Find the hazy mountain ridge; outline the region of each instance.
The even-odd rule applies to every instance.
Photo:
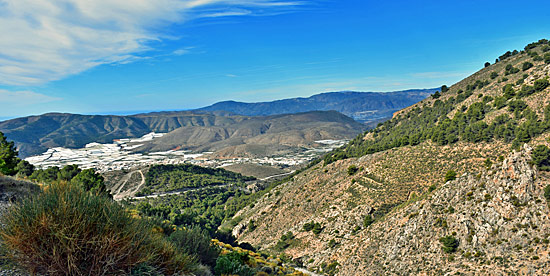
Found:
[[[226,111],[238,114],[252,116],[261,116],[290,113],[306,112],[316,110],[334,110],[342,113],[356,120],[367,123],[391,117],[394,112],[418,102],[424,99],[436,91],[438,89],[415,89],[411,90],[392,92],[354,92],[350,91],[321,93],[305,98],[297,98],[285,99],[268,102],[263,102],[249,103],[233,101],[227,101],[219,102],[209,106],[198,109],[204,111]]]

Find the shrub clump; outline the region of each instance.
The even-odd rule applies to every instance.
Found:
[[[210,235],[209,235],[208,231],[197,226],[180,229],[174,232],[170,235],[170,239],[180,252],[196,257],[203,264],[213,267],[215,266],[215,262],[221,252],[220,248],[212,244]]]
[[[97,196],[77,186],[64,183],[54,183],[41,193],[25,200],[11,207],[1,220],[0,237],[3,245],[9,252],[7,257],[32,274],[55,275],[101,275],[128,274],[140,267],[150,267],[166,275],[182,272],[187,273],[194,271],[196,265],[191,257],[177,252],[172,244],[167,241],[159,234],[153,233],[152,228],[145,220],[133,218],[119,205],[106,196]]]
[[[214,270],[217,275],[231,275],[248,276],[252,276],[256,274],[256,271],[248,266],[244,263],[249,260],[249,255],[245,252],[241,253],[237,252],[232,252],[221,256],[217,259],[216,264]]]
[[[448,170],[446,174],[444,180],[446,182],[451,181],[456,179],[457,173],[453,170]]]
[[[449,253],[455,253],[459,245],[459,240],[457,239],[453,236],[446,236],[439,239],[439,240],[442,245],[442,248],[444,252]]]
[[[354,175],[359,169],[356,165],[352,165],[348,167],[347,171],[348,175]]]
[[[550,171],[550,150],[547,146],[543,145],[538,145],[533,151],[531,155],[532,155],[532,159],[534,164],[542,171]]]

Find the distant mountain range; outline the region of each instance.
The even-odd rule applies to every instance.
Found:
[[[249,103],[232,101],[225,101],[217,103],[197,110],[204,111],[225,111],[248,116],[261,116],[302,112],[318,110],[334,110],[342,113],[360,122],[370,124],[391,118],[394,112],[414,104],[426,98],[439,89],[416,89],[411,90],[392,92],[333,92],[317,94],[307,98],[295,98],[279,100],[268,102]]]
[[[293,98],[269,102],[249,103],[226,101],[192,111],[155,112],[125,116],[107,115],[85,115],[61,113],[49,113],[41,115],[18,118],[0,122],[0,131],[16,143],[21,157],[25,157],[41,153],[52,147],[79,148],[90,142],[109,143],[114,139],[140,137],[150,132],[171,133],[159,140],[150,143],[139,150],[144,151],[165,150],[177,147],[181,148],[203,150],[223,150],[227,155],[240,154],[247,152],[276,152],[291,144],[295,146],[308,144],[315,139],[352,138],[367,127],[339,113],[340,112],[370,126],[390,118],[394,112],[418,102],[433,93],[437,89],[425,89],[383,93],[365,92],[335,92],[318,94],[307,98]],[[332,110],[337,112],[309,112]],[[303,113],[294,117],[287,114]]]
[[[333,139],[351,139],[364,130],[365,126],[342,114],[334,111],[326,111],[270,116],[254,116],[230,115],[226,112],[199,113],[188,111],[179,112],[159,112],[126,116],[79,115],[75,114],[51,113],[38,116],[31,116],[0,122],[0,130],[11,140],[15,141],[21,157],[26,157],[44,152],[49,148],[58,147],[79,148],[90,142],[109,143],[114,139],[139,137],[151,132],[168,133],[163,137],[139,148],[140,152],[162,151],[177,148],[196,150],[208,150],[212,151],[225,150],[228,155],[286,151],[293,147],[305,146],[316,140]]]

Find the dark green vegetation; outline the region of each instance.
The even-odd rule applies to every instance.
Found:
[[[354,157],[359,157],[367,154],[407,145],[416,145],[427,140],[443,145],[455,143],[461,140],[474,143],[496,139],[506,142],[512,142],[517,145],[527,142],[550,128],[550,107],[545,108],[545,115],[543,120],[534,112],[521,100],[513,100],[504,102],[515,117],[504,114],[499,116],[490,124],[484,123],[485,114],[497,108],[481,101],[471,105],[465,112],[457,112],[452,119],[440,115],[449,113],[454,107],[457,99],[452,98],[444,102],[439,100],[435,102],[433,107],[426,107],[422,109],[416,108],[409,112],[406,117],[398,117],[369,132],[373,138],[365,140],[362,135],[354,139],[346,146],[325,157],[325,162],[330,163],[336,160]]]
[[[178,195],[161,197],[139,202],[136,206],[137,209],[142,216],[158,217],[164,220],[168,220],[175,225],[180,226],[189,225],[197,225],[213,234],[225,219],[229,219],[241,208],[247,205],[240,200],[246,197],[245,193],[237,189],[219,188],[210,187],[202,189],[188,192]]]
[[[375,222],[375,221],[372,216],[373,215],[369,215],[365,216],[365,217],[363,221],[363,226],[366,228],[371,225],[371,224]]]
[[[447,182],[447,181],[451,181],[456,179],[457,174],[454,170],[450,170],[446,173],[444,181]]]
[[[442,245],[442,248],[444,252],[448,253],[452,253],[456,252],[459,245],[459,240],[457,239],[453,236],[446,236],[439,239],[439,240]]]
[[[19,163],[19,159],[17,157],[17,152],[15,148],[14,142],[9,142],[1,131],[0,133],[0,173],[6,175],[13,175],[16,171],[16,167]]]
[[[358,166],[352,165],[350,166],[349,166],[347,171],[350,176],[355,174],[355,173],[360,169],[356,167]]]
[[[199,175],[204,183],[211,183],[223,179],[228,186],[218,187],[201,186],[202,188],[192,190],[176,195],[145,199],[134,204],[127,204],[129,208],[136,209],[140,215],[147,217],[154,217],[169,221],[176,226],[189,226],[196,225],[206,230],[213,236],[227,243],[232,243],[224,237],[230,229],[217,230],[225,222],[229,223],[228,227],[233,227],[239,222],[239,218],[232,219],[236,213],[243,208],[255,202],[278,185],[291,179],[295,175],[315,164],[318,160],[313,162],[303,169],[299,170],[283,179],[269,184],[266,189],[250,194],[243,191],[242,186],[245,180],[250,180],[251,178],[221,169],[206,168],[190,165],[164,166],[156,166],[155,172],[149,177],[167,179],[171,176],[181,177],[193,176],[193,172]]]
[[[274,250],[281,251],[282,251],[290,246],[293,239],[294,239],[294,234],[290,231],[285,234],[283,234],[277,243],[274,248]]]
[[[245,253],[232,252],[222,256],[216,261],[216,265],[214,268],[216,275],[228,275],[251,276],[256,275],[256,271],[251,268],[244,263],[249,259],[249,255]]]
[[[310,231],[317,235],[320,234],[323,229],[323,227],[320,223],[310,222],[303,225],[303,230],[307,232],[308,231]]]
[[[231,172],[220,168],[209,168],[188,164],[183,164],[179,165],[155,165],[150,168],[146,175],[145,186],[147,190],[152,192],[163,191],[172,191],[187,188],[194,188],[219,185],[233,185],[241,187],[244,186],[246,181],[254,180],[256,178],[244,176],[238,173]],[[142,194],[146,194],[144,191]]]
[[[226,111],[238,114],[250,116],[259,116],[304,112],[316,110],[335,110],[353,118],[361,122],[367,123],[390,118],[395,111],[402,109],[428,97],[436,89],[427,89],[425,90],[413,90],[385,93],[361,92],[335,92],[318,94],[307,98],[296,98],[280,100],[270,102],[248,103],[229,101],[216,103],[210,106],[199,109],[206,111]]]
[[[534,163],[540,170],[545,171],[550,171],[550,150],[547,146],[543,145],[539,145],[537,146],[536,146],[532,153],[532,158]]]
[[[221,250],[219,248],[212,246],[211,238],[208,232],[197,226],[191,226],[193,227],[183,228],[177,230],[170,234],[169,238],[180,252],[194,256],[203,264],[214,267]]]
[[[526,102],[527,98],[537,93],[542,93],[550,84],[549,80],[543,77],[536,79],[532,85],[518,84],[519,88],[514,88],[513,84],[509,83],[502,86],[499,97],[483,96],[478,91],[489,85],[495,85],[496,80],[491,77],[487,79],[477,79],[451,87],[447,92],[440,94],[442,98],[436,96],[431,100],[426,100],[422,106],[417,106],[400,115],[357,137],[344,147],[325,156],[325,163],[330,163],[340,159],[363,156],[363,155],[409,145],[414,146],[426,141],[431,141],[439,145],[445,145],[463,141],[472,143],[487,142],[497,140],[512,144],[516,148],[550,129],[550,106],[546,106],[544,110],[532,110]],[[520,54],[525,56],[526,52],[510,52],[498,58],[498,62],[502,62],[513,56]],[[514,75],[520,71],[509,63],[504,70],[507,75]],[[547,46],[547,40],[541,40],[536,47]],[[478,98],[471,97],[478,92]],[[524,79],[529,75],[525,74],[520,80]],[[528,64],[523,67],[529,70]],[[499,114],[493,118],[492,114]]]
[[[32,273],[55,275],[102,275],[131,273],[134,268],[149,266],[162,273],[170,275],[176,272],[188,273],[195,270],[195,263],[190,256],[176,251],[173,245],[164,240],[162,236],[152,233],[152,227],[144,220],[133,219],[121,206],[104,196],[97,196],[74,185],[66,184],[52,184],[45,191],[26,200],[12,208],[2,219],[0,234],[3,245],[8,249],[8,257],[15,261]]]

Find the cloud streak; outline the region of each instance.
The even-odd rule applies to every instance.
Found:
[[[196,18],[230,16],[255,15],[257,9],[258,13],[263,13],[267,8],[274,11],[289,9],[306,3],[299,1],[255,0],[95,0],[0,0],[0,76],[0,84],[9,85],[37,85],[64,78],[103,64],[126,63],[140,59],[143,54],[152,49],[151,44],[170,37],[164,30],[172,24],[184,22]]]
[[[61,100],[60,98],[53,97],[41,94],[31,91],[12,91],[0,89],[0,104],[5,105],[28,106],[30,105],[46,103],[54,101]]]

